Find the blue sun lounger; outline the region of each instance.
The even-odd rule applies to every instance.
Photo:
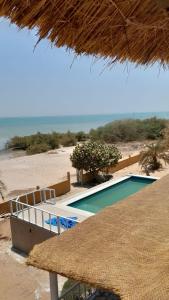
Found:
[[[68,219],[63,217],[59,217],[60,222],[60,226],[62,226],[64,228],[70,228],[74,227],[77,223],[77,221],[76,223],[77,217],[68,217]],[[50,224],[54,226],[57,226],[58,224],[58,219],[55,217],[52,218],[47,220],[45,220],[46,225],[47,224]]]

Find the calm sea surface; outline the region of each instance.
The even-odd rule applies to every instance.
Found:
[[[141,113],[121,114],[99,115],[60,116],[44,117],[33,117],[11,118],[0,118],[0,149],[2,149],[7,141],[7,140],[16,135],[21,135],[19,136],[27,135],[35,133],[39,131],[43,133],[46,133],[54,131],[61,132],[65,132],[69,130],[76,132],[82,130],[88,132],[92,128],[96,128],[114,120],[126,119],[131,118],[136,118],[143,119],[148,117],[157,116],[157,117],[169,119],[169,112],[165,112],[157,113],[154,112],[150,113]]]

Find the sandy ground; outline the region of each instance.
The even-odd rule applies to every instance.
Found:
[[[51,152],[29,156],[25,156],[13,158],[4,159],[4,158],[0,160],[0,177],[6,185],[8,190],[9,196],[16,195],[28,191],[35,190],[36,186],[45,187],[53,184],[61,180],[66,177],[67,171],[71,172],[72,180],[75,180],[75,176],[76,172],[74,168],[71,167],[71,163],[69,158],[71,152],[72,154],[73,147],[68,147]]]

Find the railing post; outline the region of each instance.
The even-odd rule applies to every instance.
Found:
[[[57,223],[58,235],[60,235],[60,218],[61,217],[57,216]]]
[[[18,202],[16,202],[16,211],[17,219],[19,214],[18,211]],[[16,199],[16,201],[17,201],[17,200]]]
[[[26,203],[29,204],[28,199],[28,195],[26,193]]]
[[[13,203],[11,199],[10,204],[10,212],[12,216],[13,214]]]
[[[21,205],[22,211],[22,218],[24,221],[24,204]]]
[[[49,273],[50,285],[50,290],[51,300],[57,300],[59,299],[58,284],[58,277],[56,273],[49,272],[51,273]]]
[[[34,208],[35,220],[35,225],[37,225],[37,211],[35,207]]]
[[[28,220],[30,224],[30,207],[28,207]]]
[[[43,198],[45,199],[43,199],[46,204],[46,192],[47,191],[43,190]]]
[[[50,232],[52,228],[51,219],[51,213],[49,213],[49,222]]]
[[[41,214],[42,220],[42,226],[44,229],[44,215],[42,210]]]
[[[35,193],[34,192],[32,193],[33,197],[33,204],[35,207],[36,202],[35,197]]]

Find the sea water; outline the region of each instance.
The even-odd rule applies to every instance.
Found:
[[[75,132],[82,131],[89,132],[91,128],[96,128],[110,122],[114,120],[127,119],[131,118],[134,119],[142,119],[151,117],[155,116],[157,117],[169,119],[169,112],[150,112],[146,113],[132,113],[120,114],[98,115],[90,115],[62,116],[30,117],[8,118],[0,118],[0,150],[4,147],[6,142],[12,137],[17,135],[21,136],[28,135],[38,132],[46,133],[54,131],[61,132],[66,132],[69,130]]]

